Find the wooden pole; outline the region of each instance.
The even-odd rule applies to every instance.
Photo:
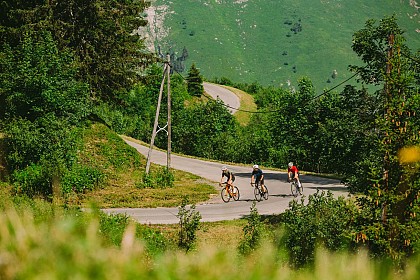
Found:
[[[167,95],[168,93],[167,100],[167,109],[168,113],[167,120],[168,121],[167,125],[168,131],[167,129],[168,135],[167,133],[168,138],[167,155],[167,171],[169,172],[171,164],[171,102],[170,83],[170,57],[168,53],[167,57],[167,61],[168,65],[167,70]]]
[[[146,174],[148,174],[150,169],[151,153],[153,148],[154,142],[156,136],[158,123],[158,119],[160,111],[160,108],[162,96],[164,85],[165,79],[165,75],[168,68],[168,64],[166,63],[164,67],[164,69],[163,78],[161,83],[160,90],[159,94],[157,107],[155,116],[155,120],[152,135],[150,145],[147,158],[146,169]]]

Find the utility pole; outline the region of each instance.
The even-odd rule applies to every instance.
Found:
[[[156,135],[159,131],[163,130],[167,131],[168,139],[167,167],[169,171],[170,166],[170,162],[171,136],[171,120],[170,116],[171,112],[170,87],[170,83],[169,79],[170,75],[170,66],[169,62],[170,57],[168,54],[167,59],[169,60],[165,62],[162,80],[159,93],[158,102],[156,110],[155,119],[151,140],[148,153],[146,167],[146,174],[148,174],[150,169],[151,154],[153,148]],[[159,118],[161,102],[164,88],[165,80],[166,75],[167,76],[168,82],[167,88],[168,92],[168,123],[162,128],[158,128],[158,118]]]
[[[167,133],[168,137],[167,142],[167,170],[169,173],[171,162],[171,103],[170,82],[170,56],[171,55],[167,54],[167,103],[167,126],[168,128]]]

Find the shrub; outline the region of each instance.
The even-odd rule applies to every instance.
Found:
[[[78,193],[82,193],[86,190],[92,190],[96,187],[102,182],[103,182],[105,178],[105,174],[100,170],[96,168],[87,166],[79,165],[74,165],[72,169],[65,173],[62,179],[61,185],[63,193],[69,193],[73,191]]]
[[[332,250],[349,249],[351,244],[351,229],[357,214],[354,204],[348,202],[342,197],[335,199],[330,191],[327,193],[318,191],[314,194],[309,196],[307,206],[303,197],[300,202],[296,200],[291,201],[288,209],[281,216],[281,220],[286,228],[287,232],[282,241],[289,252],[291,265],[299,267],[313,263],[315,256],[315,250],[318,244],[328,249]]]
[[[16,192],[19,194],[25,194],[29,196],[42,195],[48,195],[52,194],[51,182],[51,178],[46,173],[44,167],[40,165],[32,164],[21,170],[16,170],[12,175]]]
[[[188,198],[184,197],[178,212],[177,217],[180,219],[179,224],[180,225],[179,238],[178,246],[188,251],[194,248],[195,244],[197,238],[196,233],[199,228],[200,224],[201,214],[195,210],[195,206],[194,204],[190,206],[190,209],[186,209],[186,207],[188,202]]]
[[[172,172],[165,167],[158,167],[158,168],[154,170],[149,173],[144,173],[141,182],[136,186],[139,188],[152,188],[156,189],[161,188],[172,187],[174,182],[174,176]]]
[[[250,210],[250,214],[247,218],[248,222],[243,229],[244,235],[244,239],[240,243],[238,248],[240,253],[246,255],[257,249],[260,244],[264,229],[263,223],[261,222],[261,218],[256,207],[256,202],[254,201],[252,205]]]

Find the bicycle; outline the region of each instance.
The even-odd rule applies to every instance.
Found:
[[[299,195],[302,195],[303,193],[303,186],[301,182],[300,187],[299,186],[298,180],[295,178],[294,177],[291,181],[291,192],[294,197],[297,197],[299,193]]]
[[[267,185],[264,185],[265,189],[265,191],[263,191],[261,186],[260,182],[255,182],[257,183],[251,183],[251,186],[254,186],[254,195],[257,201],[262,201],[263,197],[266,201],[268,198],[268,189]]]
[[[221,193],[221,197],[222,199],[225,203],[229,202],[232,197],[235,201],[238,201],[240,196],[239,189],[235,186],[231,185],[226,182],[218,184],[222,187]]]

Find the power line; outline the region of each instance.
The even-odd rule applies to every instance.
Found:
[[[309,102],[318,98],[330,92],[355,77],[359,73],[356,73],[352,75],[352,76],[341,82],[335,86],[312,98],[307,102],[304,105],[308,104]],[[248,113],[256,113],[254,114],[263,113],[273,113],[281,111],[282,110],[278,110],[260,111],[252,111],[235,108],[231,106],[227,105],[223,103],[222,106],[235,110]],[[210,98],[206,96],[209,100]]]
[[[401,53],[404,57],[417,63],[418,64],[420,64],[420,60],[419,60],[416,58],[414,58],[408,55],[403,51],[401,51]]]
[[[229,105],[222,103],[221,105],[227,108],[238,111],[242,112],[258,114],[263,113],[272,113],[279,112],[280,110],[260,111],[255,111],[245,110],[233,107]],[[358,73],[355,73],[355,74],[338,84],[332,88],[313,98],[309,100],[309,102],[321,96],[330,92],[341,85],[355,77]],[[187,81],[187,79],[180,73],[175,69],[172,69],[185,81]],[[210,99],[209,97],[204,95],[206,98]]]
[[[314,100],[332,91],[347,82],[352,79],[360,73],[356,72],[355,74],[341,82],[333,87],[314,97],[309,100],[303,105],[305,105]],[[227,108],[238,111],[243,112],[256,114],[267,113],[273,113],[281,111],[279,110],[259,111],[255,111],[245,110],[238,108],[233,107],[223,103],[221,105]],[[403,56],[417,63],[420,63],[420,61],[413,57],[409,56],[403,52],[402,51]],[[183,80],[187,81],[187,79],[180,73],[171,65],[170,65],[175,72],[180,76],[181,76]],[[211,99],[207,96],[204,96],[209,99]]]

